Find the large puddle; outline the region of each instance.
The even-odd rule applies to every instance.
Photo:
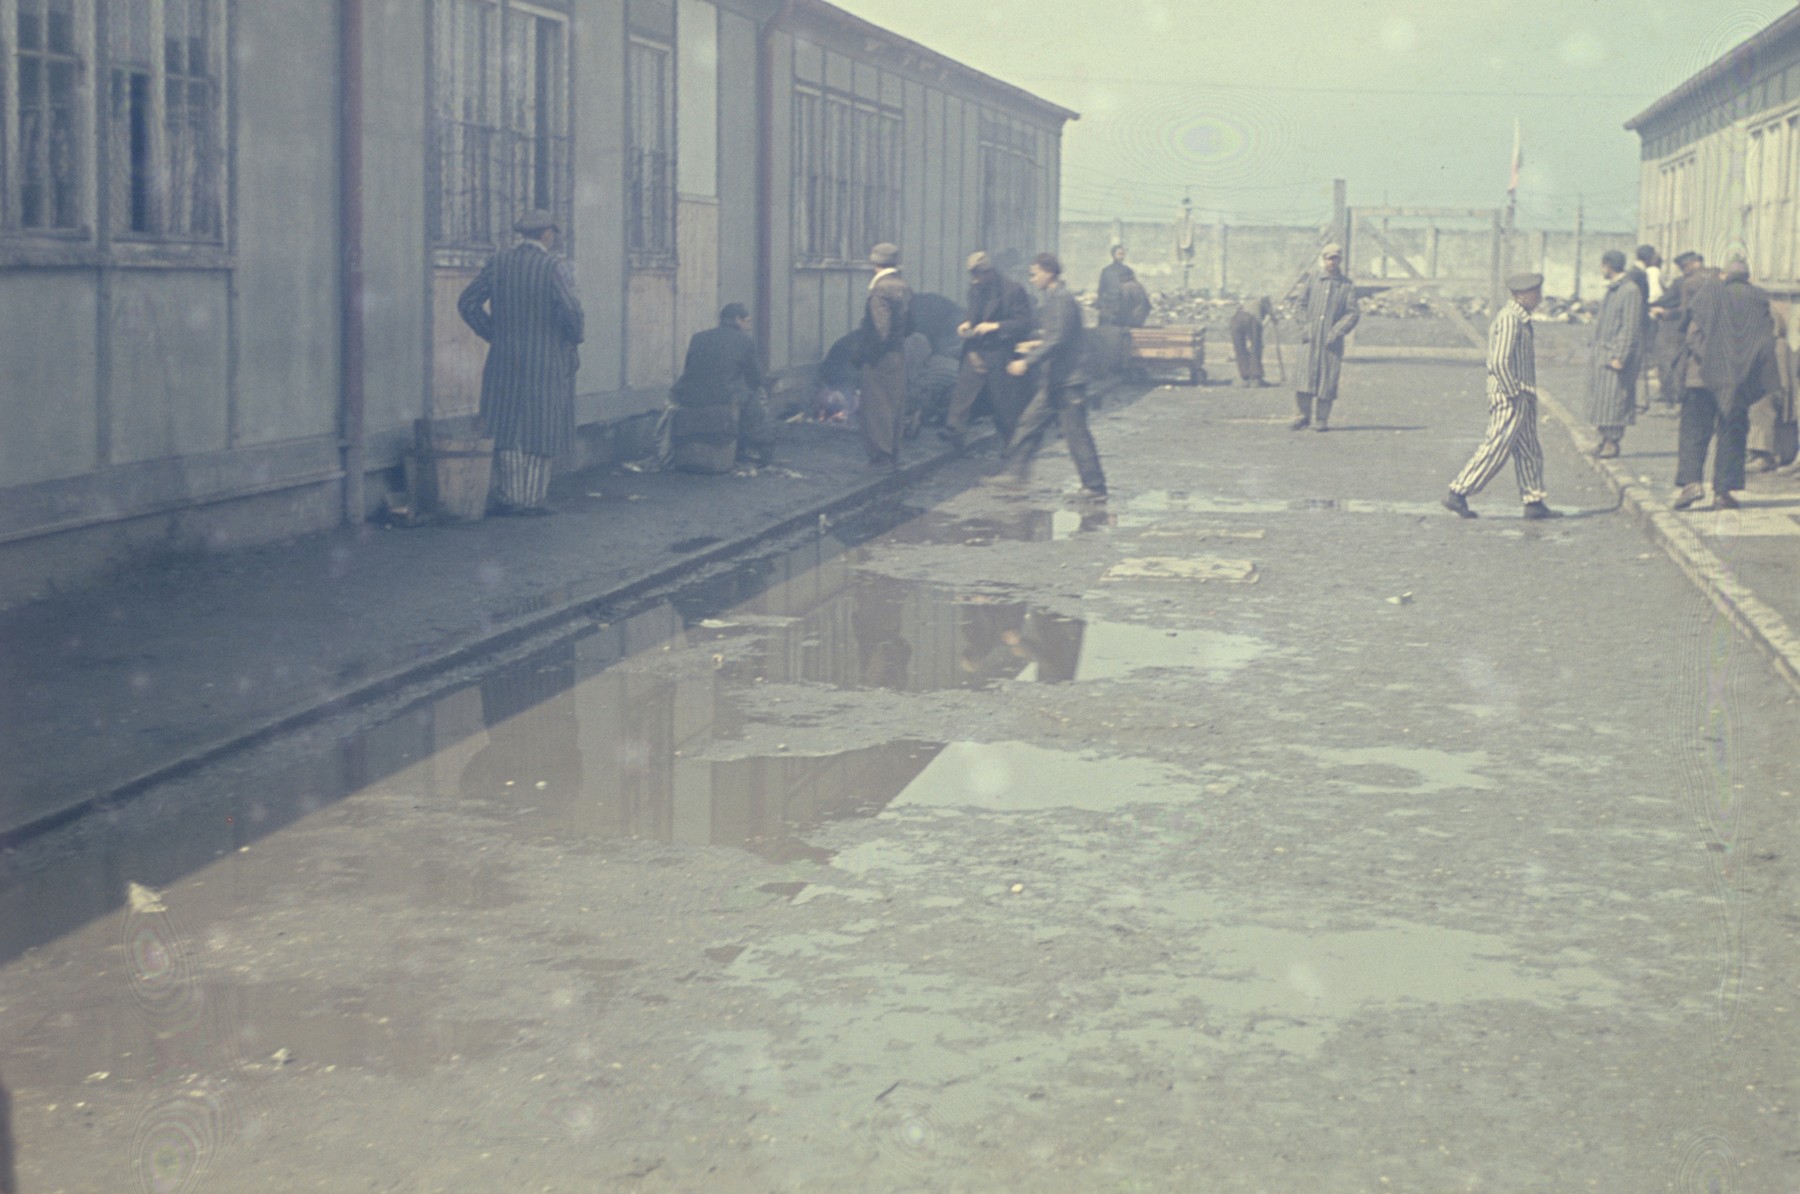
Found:
[[[684,590],[671,600],[581,632],[341,740],[246,762],[240,784],[217,783],[159,817],[152,798],[120,814],[133,827],[113,831],[96,818],[83,848],[0,890],[0,961],[119,906],[126,878],[160,888],[309,814],[405,771],[420,778],[427,800],[475,802],[502,809],[507,833],[563,838],[624,838],[748,849],[778,863],[825,856],[805,840],[807,830],[833,818],[873,815],[893,803],[998,808],[1113,808],[1129,802],[1187,799],[1179,778],[1149,764],[1004,744],[895,741],[833,753],[712,760],[710,746],[745,736],[741,695],[765,684],[804,683],[913,693],[1112,680],[1174,668],[1222,682],[1263,656],[1268,644],[1249,635],[1064,616],[1012,598],[1000,585],[967,590],[885,576],[863,567],[871,551],[846,533],[749,562]],[[875,543],[964,542],[986,536],[1048,540],[1095,531],[1102,524],[1072,511],[1030,511],[990,521],[935,515],[877,525]]]

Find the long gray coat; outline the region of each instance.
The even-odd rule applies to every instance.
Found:
[[[479,416],[498,449],[514,449],[539,456],[556,457],[572,447],[574,431],[574,380],[585,321],[569,266],[535,242],[527,241],[494,255],[458,299],[458,313],[475,333],[490,343],[484,371]]]
[[[1344,337],[1358,324],[1360,313],[1353,285],[1348,277],[1321,270],[1307,278],[1299,299],[1302,342],[1306,351],[1295,384],[1296,392],[1317,395],[1322,401],[1330,402],[1336,399],[1344,350]]]
[[[1589,374],[1588,422],[1595,427],[1614,427],[1635,423],[1635,384],[1647,347],[1644,343],[1644,301],[1642,292],[1629,275],[1622,274],[1610,281],[1594,329]],[[1615,359],[1623,361],[1623,369],[1615,371],[1608,366]]]

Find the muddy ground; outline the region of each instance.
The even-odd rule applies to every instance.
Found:
[[[1795,697],[1647,541],[1557,435],[1547,435],[1556,523],[1525,524],[1503,476],[1464,524],[1434,505],[1483,423],[1477,369],[1390,363],[1353,368],[1333,434],[1288,433],[1279,391],[1162,389],[1094,420],[1115,497],[1105,510],[1074,504],[1072,469],[1051,453],[1024,498],[968,485],[985,463],[971,459],[906,497],[646,609],[623,610],[374,723],[276,742],[158,796],[44,871],[36,899],[154,876],[165,853],[216,839],[220,855],[0,968],[0,1073],[12,1091],[22,1190],[1035,1191],[1799,1190],[1800,950]]]

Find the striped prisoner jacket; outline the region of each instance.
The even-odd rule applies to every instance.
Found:
[[[529,239],[492,257],[458,299],[458,313],[475,333],[491,343],[483,373],[480,407],[481,420],[499,450],[514,449],[539,456],[556,457],[572,448],[574,429],[574,383],[584,319],[569,265]]]

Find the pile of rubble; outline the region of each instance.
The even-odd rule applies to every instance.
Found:
[[[1360,307],[1365,316],[1393,319],[1439,319],[1446,304],[1478,326],[1486,323],[1493,311],[1486,297],[1443,296],[1405,287],[1395,287],[1363,296]],[[1151,294],[1152,311],[1148,323],[1154,326],[1187,326],[1225,324],[1240,307],[1240,298],[1214,298],[1198,293],[1158,292]],[[1538,320],[1574,323],[1590,323],[1597,315],[1597,304],[1577,299],[1546,295],[1535,315]],[[1090,310],[1096,305],[1093,293],[1079,294],[1079,301]],[[1278,308],[1290,320],[1297,313],[1292,303]]]

